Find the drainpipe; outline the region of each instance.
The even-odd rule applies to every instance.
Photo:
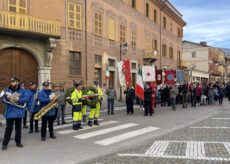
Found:
[[[88,82],[88,70],[87,65],[88,61],[87,58],[88,60],[87,54],[88,54],[87,39],[87,0],[85,0],[85,32],[84,30],[85,34],[85,70],[86,82],[85,82],[87,86]]]

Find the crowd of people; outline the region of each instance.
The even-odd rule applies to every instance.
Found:
[[[163,85],[159,88],[158,93],[158,97],[160,97],[161,106],[172,106],[173,111],[174,110],[176,109],[176,105],[182,104],[182,108],[187,108],[189,103],[193,108],[198,105],[202,106],[204,105],[208,105],[217,104],[222,105],[223,103],[223,97],[227,97],[230,102],[230,83],[223,83],[218,81],[216,82],[196,83],[194,82],[189,84],[185,81],[179,85],[170,85],[172,86],[167,85]]]

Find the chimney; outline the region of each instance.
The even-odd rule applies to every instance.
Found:
[[[201,41],[200,44],[201,46],[206,47],[207,47],[207,42],[205,41]]]

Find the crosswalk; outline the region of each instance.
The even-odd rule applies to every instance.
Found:
[[[122,142],[128,141],[128,139],[136,138],[137,137],[145,134],[154,132],[155,131],[160,129],[161,128],[150,126],[144,127],[141,125],[134,123],[123,123],[119,121],[111,120],[109,121],[102,121],[99,126],[94,126],[90,127],[88,126],[84,126],[84,128],[78,131],[74,130],[72,130],[72,124],[68,124],[60,126],[55,127],[56,131],[57,134],[62,135],[69,135],[74,139],[80,140],[84,140],[88,141],[89,140],[95,144],[101,146],[107,146]],[[99,136],[100,139],[95,141],[95,139]],[[104,137],[106,136],[110,136],[108,138]]]

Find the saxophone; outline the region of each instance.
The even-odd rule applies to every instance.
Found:
[[[55,93],[52,93],[55,95],[53,95],[54,97],[47,105],[42,108],[39,112],[34,115],[34,120],[39,120],[46,114],[51,110],[56,107],[58,107],[58,101],[59,95]]]

